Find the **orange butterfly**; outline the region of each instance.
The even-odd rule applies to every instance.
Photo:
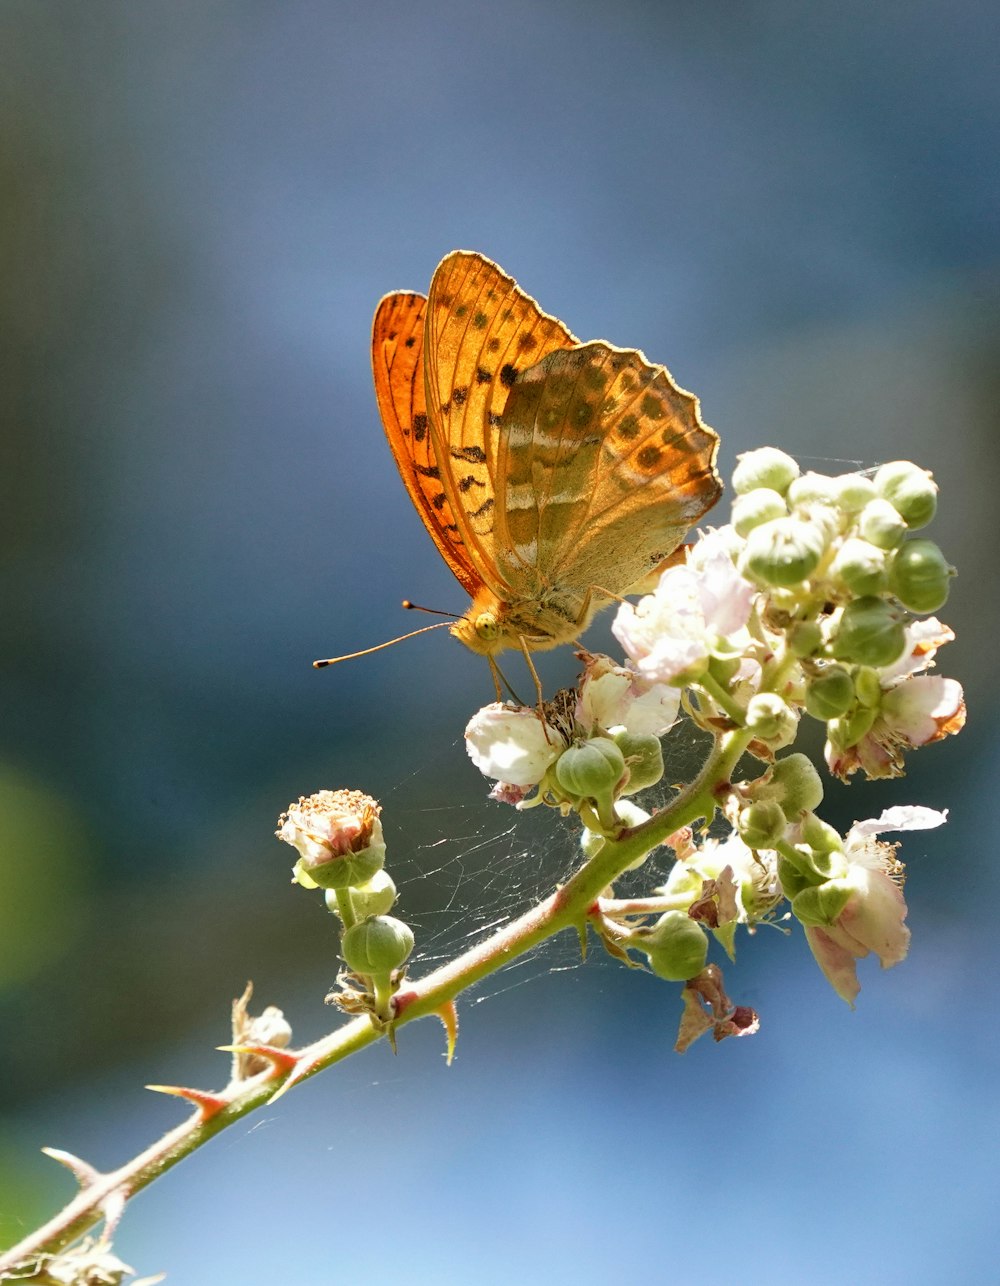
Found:
[[[688,529],[713,505],[723,488],[714,466],[719,437],[700,420],[697,398],[677,387],[663,366],[649,364],[641,352],[598,341],[582,344],[557,320],[547,315],[498,266],[478,253],[455,251],[440,262],[427,297],[398,291],[383,298],[374,316],[372,352],[375,388],[383,424],[404,484],[439,551],[473,601],[450,631],[467,646],[491,658],[506,647],[542,650],[575,640],[598,610],[635,589],[676,550]]]

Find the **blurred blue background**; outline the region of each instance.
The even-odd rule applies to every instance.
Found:
[[[178,1106],[142,1091],[144,1082],[223,1083],[228,1004],[252,975],[259,1003],[281,1003],[304,1042],[336,1021],[321,1002],[337,971],[334,927],[318,903],[287,884],[290,856],[270,835],[287,801],[324,786],[355,785],[381,797],[403,914],[418,927],[418,970],[553,884],[570,856],[553,817],[519,817],[490,803],[460,744],[465,718],[491,695],[486,667],[441,632],[328,672],[309,663],[413,628],[402,597],[460,611],[465,604],[396,479],[369,385],[369,318],[386,290],[426,288],[437,261],[455,246],[483,250],[579,335],[642,348],[700,396],[728,472],[738,451],[768,442],[830,472],[905,455],[935,471],[943,509],[931,532],[962,572],[944,616],[960,634],[939,660],[965,683],[973,718],[962,738],[922,751],[905,781],[831,789],[828,816],[842,826],[902,801],[952,809],[950,826],[906,839],[913,952],[897,971],[865,969],[856,1013],[833,996],[797,934],[744,941],[728,990],[764,1018],[756,1038],[671,1053],[679,1007],[675,990],[558,944],[464,1001],[457,1064],[445,1070],[440,1029],[426,1022],[309,1084],[192,1157],[134,1204],[115,1245],[126,1261],[180,1283],[596,1283],[638,1273],[649,1282],[978,1283],[995,1277],[997,1164],[996,932],[973,911],[995,905],[996,744],[989,736],[996,615],[976,587],[995,585],[1000,245],[996,4],[771,2],[427,3],[10,0],[0,7],[0,271],[4,696],[0,736],[1,1235],[7,1245],[67,1198],[70,1180],[36,1149],[45,1142],[113,1167],[180,1118]],[[548,684],[573,677],[569,652],[543,658]]]

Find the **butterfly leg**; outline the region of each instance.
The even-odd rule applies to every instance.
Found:
[[[548,728],[545,718],[545,705],[541,681],[533,662],[524,636],[518,634],[518,641],[534,684],[536,692],[536,710],[545,732],[546,740],[549,741]]]

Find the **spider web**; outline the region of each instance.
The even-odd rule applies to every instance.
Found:
[[[417,978],[476,945],[552,893],[581,865],[581,822],[544,806],[520,811],[487,799],[489,785],[470,764],[459,739],[383,793],[383,821],[388,849],[386,868],[398,887],[397,913],[413,928],[417,941],[410,972]],[[580,940],[568,930],[550,938],[477,984],[471,997],[476,1004],[550,973],[581,968]],[[683,718],[662,741],[666,770],[662,783],[632,798],[649,812],[664,807],[671,797],[671,787],[691,779],[710,740]],[[663,883],[673,862],[670,850],[659,847],[639,870],[624,873],[614,885],[618,896],[638,896]],[[586,966],[613,962],[591,940]]]

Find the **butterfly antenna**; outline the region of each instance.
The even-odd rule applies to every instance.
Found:
[[[451,619],[461,619],[459,615],[454,613],[438,609],[434,609],[422,606],[414,603],[407,599],[403,599],[401,605],[405,610],[413,610],[447,617]]]
[[[343,661],[354,659],[370,654],[429,631],[444,627],[447,623],[443,621],[419,629],[369,648],[332,658],[313,661],[313,668],[324,668]]]

